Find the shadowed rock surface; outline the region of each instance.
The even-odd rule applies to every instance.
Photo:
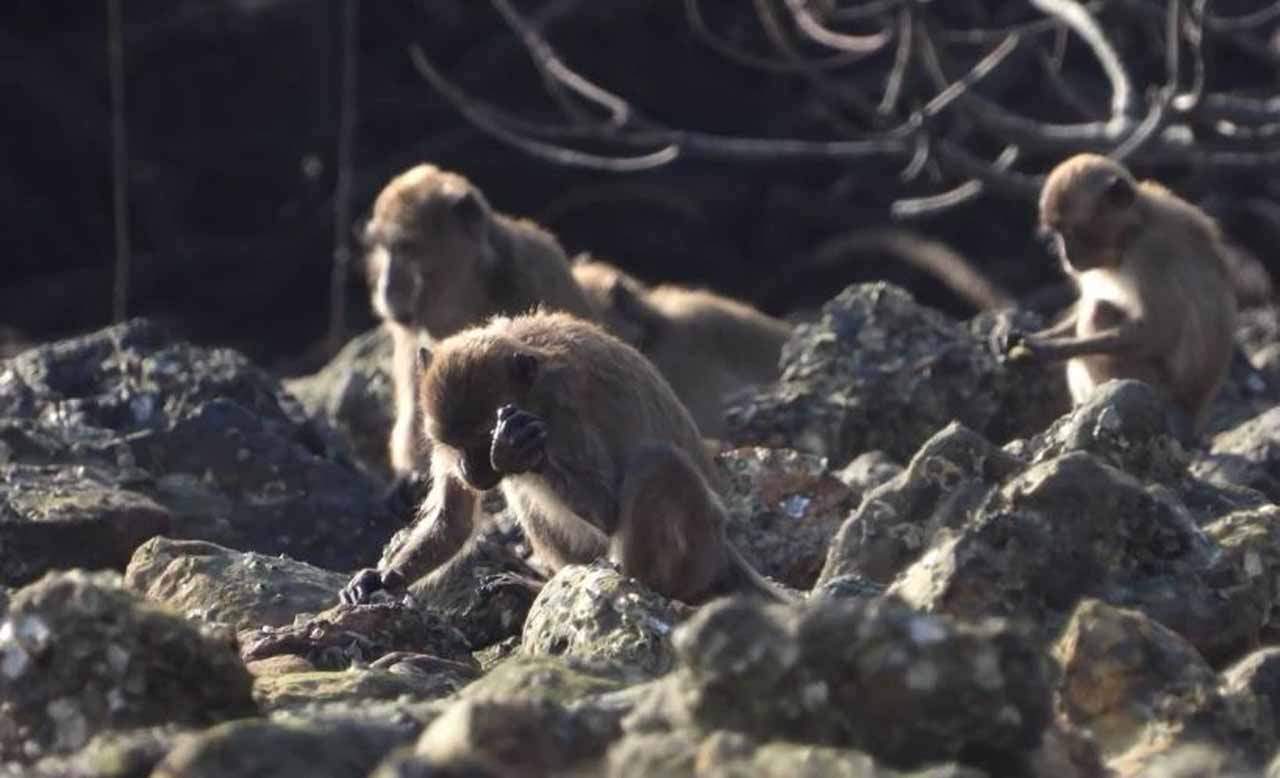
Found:
[[[377,335],[362,337],[329,367],[292,385],[307,396],[308,412],[272,379],[232,352],[191,348],[143,321],[37,349],[0,366],[0,685],[0,777],[373,776],[850,776],[854,778],[1256,778],[1276,751],[1280,515],[1272,482],[1273,412],[1240,366],[1214,414],[1231,425],[1198,443],[1174,440],[1159,394],[1141,382],[1110,382],[1072,412],[1051,411],[1061,374],[997,363],[988,344],[997,316],[954,322],[885,285],[849,288],[790,344],[787,376],[751,398],[775,448],[742,447],[719,454],[731,538],[760,570],[799,591],[793,605],[727,598],[696,608],[667,600],[603,563],[569,566],[550,579],[500,500],[489,494],[477,533],[456,558],[399,595],[352,607],[336,597],[352,570],[393,552],[410,530],[384,508],[377,460],[389,415]],[[11,593],[50,567],[118,567],[127,575],[58,573]],[[1266,351],[1260,335],[1245,353]]]
[[[301,407],[276,381],[232,350],[198,348],[171,338],[159,327],[141,319],[85,336],[34,348],[0,365],[0,419],[10,482],[0,527],[14,539],[0,547],[0,565],[11,584],[29,580],[50,566],[122,567],[134,548],[153,534],[208,540],[239,549],[287,556],[336,570],[347,570],[373,562],[395,527],[378,497],[378,485],[355,469],[328,428],[307,419]],[[24,561],[46,559],[43,567]]]
[[[174,723],[198,726],[257,713],[250,694],[251,678],[230,644],[204,634],[182,618],[141,601],[122,587],[119,575],[107,572],[90,574],[75,571],[49,574],[17,592],[0,627],[0,760],[29,762],[47,754],[67,754],[81,749],[99,732]]]
[[[782,376],[777,384],[751,393],[731,406],[727,415],[730,439],[738,443],[790,447],[827,457],[833,466],[840,468],[861,453],[875,448],[904,461],[941,427],[954,420],[1001,440],[1044,427],[1064,406],[1064,383],[1057,371],[1000,367],[988,342],[991,319],[975,320],[972,329],[916,302],[908,293],[894,286],[882,283],[850,286],[825,305],[817,322],[799,325],[781,353]]]

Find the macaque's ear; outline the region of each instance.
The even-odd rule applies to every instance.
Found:
[[[609,295],[611,306],[623,316],[638,325],[645,326],[651,324],[656,317],[646,298],[644,289],[630,282],[624,278],[614,278],[609,289]]]
[[[535,355],[523,352],[516,352],[510,359],[509,366],[512,378],[517,384],[526,388],[532,386],[539,372],[539,360]]]
[[[1127,208],[1132,205],[1136,198],[1136,192],[1131,182],[1125,178],[1117,175],[1109,180],[1103,194],[1104,201],[1108,207],[1117,208]]]
[[[423,373],[429,368],[432,356],[430,350],[425,347],[419,347],[416,354],[415,367],[418,373]]]

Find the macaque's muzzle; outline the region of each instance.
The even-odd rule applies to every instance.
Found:
[[[394,254],[388,254],[379,279],[376,295],[375,307],[380,307],[390,319],[400,324],[409,325],[414,323],[418,297],[420,293],[421,281],[410,261]]]

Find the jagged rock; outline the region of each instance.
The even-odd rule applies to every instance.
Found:
[[[151,775],[153,769],[176,745],[192,735],[189,731],[169,726],[157,726],[118,732],[106,732],[96,735],[77,753],[67,756],[47,757],[30,766],[23,766],[22,778],[146,778]],[[0,764],[0,776],[9,776],[4,767]]]
[[[169,511],[148,497],[129,488],[118,475],[95,466],[13,465],[0,465],[0,582],[18,586],[35,579],[47,570],[76,568],[93,569],[123,569],[134,549],[153,536],[171,531],[173,518]]]
[[[1153,754],[1127,755],[1113,763],[1111,775],[1115,778],[1262,778],[1257,768],[1243,764],[1241,759],[1221,750],[1202,744],[1181,745]]]
[[[1275,727],[1268,707],[1251,695],[1224,695],[1219,689],[1217,676],[1193,647],[1176,634],[1137,611],[1119,609],[1089,598],[1079,604],[1053,650],[1062,667],[1061,700],[1068,717],[1091,730],[1104,753],[1126,762],[1125,773],[1133,774],[1153,757],[1181,744],[1210,743],[1251,764],[1261,765],[1276,746]]]
[[[1141,480],[1158,482],[1173,489],[1199,522],[1213,519],[1229,511],[1261,506],[1268,501],[1262,494],[1214,474],[1206,456],[1199,451],[1190,454],[1174,436],[1169,418],[1169,407],[1150,385],[1130,379],[1106,382],[1096,390],[1091,398],[1032,439],[1008,447],[1031,462],[1037,463],[1074,451],[1087,452]]]
[[[989,443],[986,439],[959,424],[953,422],[927,440],[902,473],[866,494],[856,512],[842,525],[831,545],[818,583],[821,587],[841,576],[854,575],[887,585],[928,547],[936,533],[945,528],[960,526],[967,514],[998,482],[1023,468],[1022,462]]]
[[[1272,721],[1280,725],[1280,647],[1273,646],[1253,652],[1221,673],[1224,692],[1231,695],[1252,694],[1269,708]]]
[[[1276,373],[1274,366],[1266,365],[1268,358],[1265,354],[1257,367],[1241,349],[1237,348],[1234,352],[1227,376],[1209,408],[1204,427],[1206,434],[1210,436],[1232,428],[1274,407],[1280,400],[1280,377]]]
[[[1189,455],[1173,436],[1169,418],[1170,408],[1150,385],[1134,380],[1113,380],[1100,385],[1088,400],[1057,420],[1046,430],[1033,438],[1022,453],[1032,463],[1039,463],[1075,451],[1088,452],[1100,460],[1137,478],[1168,483],[1177,481],[1183,477],[1190,459]]]
[[[339,703],[356,706],[379,700],[402,700],[427,701],[440,699],[458,691],[475,679],[479,671],[465,663],[449,661],[418,654],[422,661],[415,664],[406,661],[392,668],[353,669],[342,671],[299,673],[257,677],[254,686],[254,696],[263,711],[273,712],[309,706]]]
[[[153,517],[157,510],[139,500],[145,497],[170,517],[165,532],[171,536],[208,540],[239,549],[288,556],[339,571],[373,564],[396,523],[381,501],[378,482],[358,472],[342,455],[330,429],[307,419],[300,405],[276,381],[231,350],[200,348],[175,340],[150,322],[135,320],[80,337],[31,349],[0,365],[0,440],[10,465],[49,466],[52,479],[78,479],[80,473],[95,473],[88,483],[120,492],[106,499]],[[51,548],[66,542],[57,522],[27,521],[38,545]],[[101,554],[95,543],[79,542],[80,554]],[[8,546],[0,546],[0,568],[9,569]],[[150,536],[141,532],[137,545]]]
[[[517,526],[513,531],[491,528],[487,532],[483,530],[442,568],[412,584],[409,589],[417,605],[435,614],[462,633],[472,650],[480,650],[520,634],[536,594],[530,582],[540,581],[543,577],[517,553],[516,548],[522,537]]]
[[[1241,309],[1237,315],[1236,341],[1249,359],[1255,364],[1260,364],[1261,357],[1272,349],[1275,345],[1280,344],[1280,306],[1270,304]]]
[[[604,563],[590,565],[568,565],[545,584],[531,608],[524,627],[522,649],[525,654],[559,656],[623,667],[641,677],[661,675],[670,668],[673,661],[670,634],[684,612],[683,608],[649,590],[633,578],[625,577]]]
[[[385,774],[412,775],[415,768],[423,775],[436,775],[437,769],[450,774],[545,777],[563,775],[577,766],[599,758],[618,732],[616,721],[602,721],[580,712],[573,712],[548,701],[522,701],[488,702],[465,700],[452,706],[426,729],[410,755],[398,754],[384,768]]]
[[[873,600],[883,595],[887,590],[887,585],[859,575],[850,574],[824,579],[809,592],[809,599],[815,601],[824,598]]]
[[[485,701],[546,700],[567,706],[616,692],[626,685],[624,681],[634,681],[623,668],[603,667],[597,663],[589,665],[571,657],[537,656],[517,654],[499,663],[461,692],[461,698]]]
[[[324,420],[336,430],[350,446],[357,458],[372,472],[385,479],[391,478],[388,448],[389,435],[394,423],[394,388],[390,370],[393,351],[391,337],[385,329],[378,327],[355,337],[322,369],[311,375],[284,381],[285,388],[300,400],[310,415]]]
[[[716,459],[724,477],[724,498],[731,517],[727,530],[729,539],[758,571],[797,589],[807,589],[812,586],[820,570],[832,537],[850,511],[856,506],[858,495],[829,473],[822,458],[784,449],[740,448],[722,454]]]
[[[759,742],[740,733],[716,732],[700,740],[687,732],[680,731],[661,735],[649,734],[629,736],[611,748],[608,757],[608,778],[643,778],[660,775],[672,778],[701,778],[739,776],[743,778],[887,778],[985,778],[988,774],[980,770],[955,764],[937,765],[917,771],[904,772],[879,765],[867,754],[854,750],[777,741]]]
[[[905,469],[882,451],[872,450],[858,455],[835,475],[861,498],[865,494],[898,476]]]
[[[436,615],[400,602],[379,602],[365,605],[340,604],[319,614],[298,616],[292,624],[279,627],[263,627],[241,634],[242,655],[247,663],[283,654],[300,656],[319,669],[343,670],[355,662],[372,662],[392,652],[422,653],[476,667],[464,636]]]
[[[250,720],[222,724],[181,743],[161,761],[152,774],[152,778],[229,778],[233,776],[308,776],[314,778],[364,778],[388,752],[412,740],[416,733],[407,729],[361,721],[289,722]]]
[[[1170,490],[1159,485],[1147,485],[1083,452],[1074,452],[1033,466],[993,492],[962,528],[936,538],[930,549],[896,579],[888,591],[920,609],[968,618],[996,615],[1021,617],[1038,625],[1046,637],[1054,632],[1080,597],[1092,596],[1120,606],[1136,607],[1182,635],[1217,662],[1238,654],[1260,627],[1263,618],[1249,592],[1238,585],[1247,583],[1241,572],[1216,556],[1217,549]]]
[[[1259,640],[1274,641],[1279,624],[1275,612],[1280,592],[1280,506],[1269,505],[1259,509],[1233,512],[1206,526],[1205,534],[1215,542],[1220,552],[1215,558],[1208,578],[1219,592],[1223,610],[1229,611],[1234,624],[1233,634],[1238,635],[1239,644],[1251,646]],[[1226,657],[1209,656],[1215,662],[1233,656]]]
[[[334,604],[337,592],[346,582],[346,577],[286,558],[267,556],[251,552],[239,552],[206,542],[153,538],[136,550],[125,574],[126,585],[151,601],[161,603],[193,619],[227,624],[238,630],[289,624],[298,614],[318,612]]]
[[[6,618],[0,625],[0,760],[32,761],[44,755],[77,752],[97,733],[159,724],[202,725],[257,712],[251,697],[251,678],[230,645],[206,637],[186,621],[141,600],[122,588],[118,574],[73,572],[49,574],[15,594]]]
[[[259,660],[253,660],[246,662],[246,668],[255,678],[262,677],[314,672],[318,669],[305,658],[294,654],[280,654]]]
[[[742,599],[722,599],[706,605],[675,633],[680,665],[653,696],[623,724],[631,732],[693,727],[704,734],[722,728],[758,737],[862,750],[887,766],[909,769],[962,757],[975,765],[1015,772],[1038,747],[1051,714],[1047,664],[1040,650],[1014,629],[996,620],[970,625],[916,612],[888,599],[872,602],[828,600],[791,606],[765,605]]]
[[[1214,437],[1209,456],[1197,464],[1197,471],[1219,482],[1233,483],[1260,491],[1273,502],[1280,502],[1280,407],[1274,407],[1266,412]]]
[[[992,325],[989,316],[968,327],[918,303],[904,290],[885,283],[852,285],[824,306],[821,317],[814,323],[800,325],[781,353],[781,380],[735,401],[727,411],[728,439],[743,445],[786,446],[827,457],[835,468],[842,467],[863,451],[878,449],[903,462],[939,429],[954,420],[1001,440],[1042,428],[1064,407],[1061,375],[1056,371],[999,366],[987,338]]]

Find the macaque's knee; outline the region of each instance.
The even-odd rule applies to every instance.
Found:
[[[727,571],[728,558],[723,531],[725,517],[722,507],[684,452],[666,444],[643,448],[631,462],[624,480],[618,525],[611,539],[610,556],[623,573],[640,579],[655,591],[676,599],[692,601],[716,586]]]

